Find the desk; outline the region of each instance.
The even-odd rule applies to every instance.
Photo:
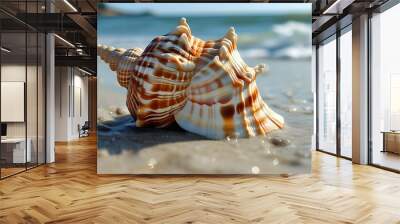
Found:
[[[2,151],[2,157],[6,159],[7,162],[12,163],[20,163],[31,162],[31,140],[29,137],[26,142],[28,143],[25,152],[25,138],[4,138],[6,139],[1,139]]]
[[[400,154],[400,132],[398,131],[385,131],[387,132],[382,132],[383,134],[383,152],[390,152]]]

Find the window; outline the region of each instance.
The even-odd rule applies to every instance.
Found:
[[[371,52],[372,62],[371,64],[372,68],[371,77],[370,120],[371,122],[370,129],[372,144],[370,159],[373,164],[397,170],[400,170],[400,83],[400,64],[398,58],[398,53],[400,49],[399,41],[400,37],[397,27],[400,20],[400,5],[397,5],[384,12],[373,16],[371,20],[372,47]]]
[[[331,40],[324,44],[319,46],[318,51],[318,113],[318,149],[324,151],[332,153],[336,153],[336,92],[336,40],[334,36]]]
[[[0,111],[2,115],[0,121],[2,128],[2,138],[0,146],[0,178],[4,178],[11,175],[18,173],[45,163],[45,60],[46,56],[45,47],[45,34],[33,28],[5,13],[0,12],[0,45],[1,49],[0,66],[1,98]],[[20,17],[27,13],[40,13],[43,9],[40,7],[46,2],[42,1],[27,2],[17,1],[0,1],[0,7],[10,8],[15,9]]]
[[[348,30],[344,30],[340,37],[340,102],[340,154],[345,157],[352,158],[352,38],[351,25]]]

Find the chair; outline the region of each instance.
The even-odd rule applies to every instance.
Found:
[[[78,123],[78,126],[79,138],[84,137],[85,137],[89,136],[89,132],[90,126],[89,121],[85,121],[84,125],[82,126],[81,127]]]

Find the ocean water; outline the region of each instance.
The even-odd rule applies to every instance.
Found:
[[[230,27],[234,27],[238,36],[238,48],[243,59],[250,67],[262,63],[267,64],[269,71],[257,78],[257,84],[261,94],[267,104],[285,118],[285,128],[274,132],[267,136],[245,139],[210,140],[184,131],[177,126],[166,129],[136,128],[127,112],[125,104],[126,90],[118,85],[115,75],[104,62],[98,59],[98,91],[99,139],[98,168],[100,173],[162,173],[166,174],[177,173],[238,173],[242,174],[251,173],[277,174],[284,173],[304,173],[310,169],[310,149],[313,130],[313,95],[311,91],[311,23],[308,16],[258,16],[186,16],[193,35],[205,39],[217,39],[223,36]],[[98,16],[98,43],[122,48],[145,47],[155,37],[169,32],[175,28],[181,16],[148,16]]]

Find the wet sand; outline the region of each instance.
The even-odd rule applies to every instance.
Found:
[[[98,160],[98,173],[105,174],[127,173],[132,174],[251,174],[263,174],[304,173],[310,170],[310,160],[309,141],[303,136],[303,131],[287,126],[282,130],[274,131],[270,135],[239,139],[229,138],[222,140],[210,140],[198,135],[187,132],[176,126],[162,129],[152,128],[136,128],[130,115],[117,115],[114,119],[102,122],[98,126],[99,143]],[[297,141],[304,138],[303,142]]]

